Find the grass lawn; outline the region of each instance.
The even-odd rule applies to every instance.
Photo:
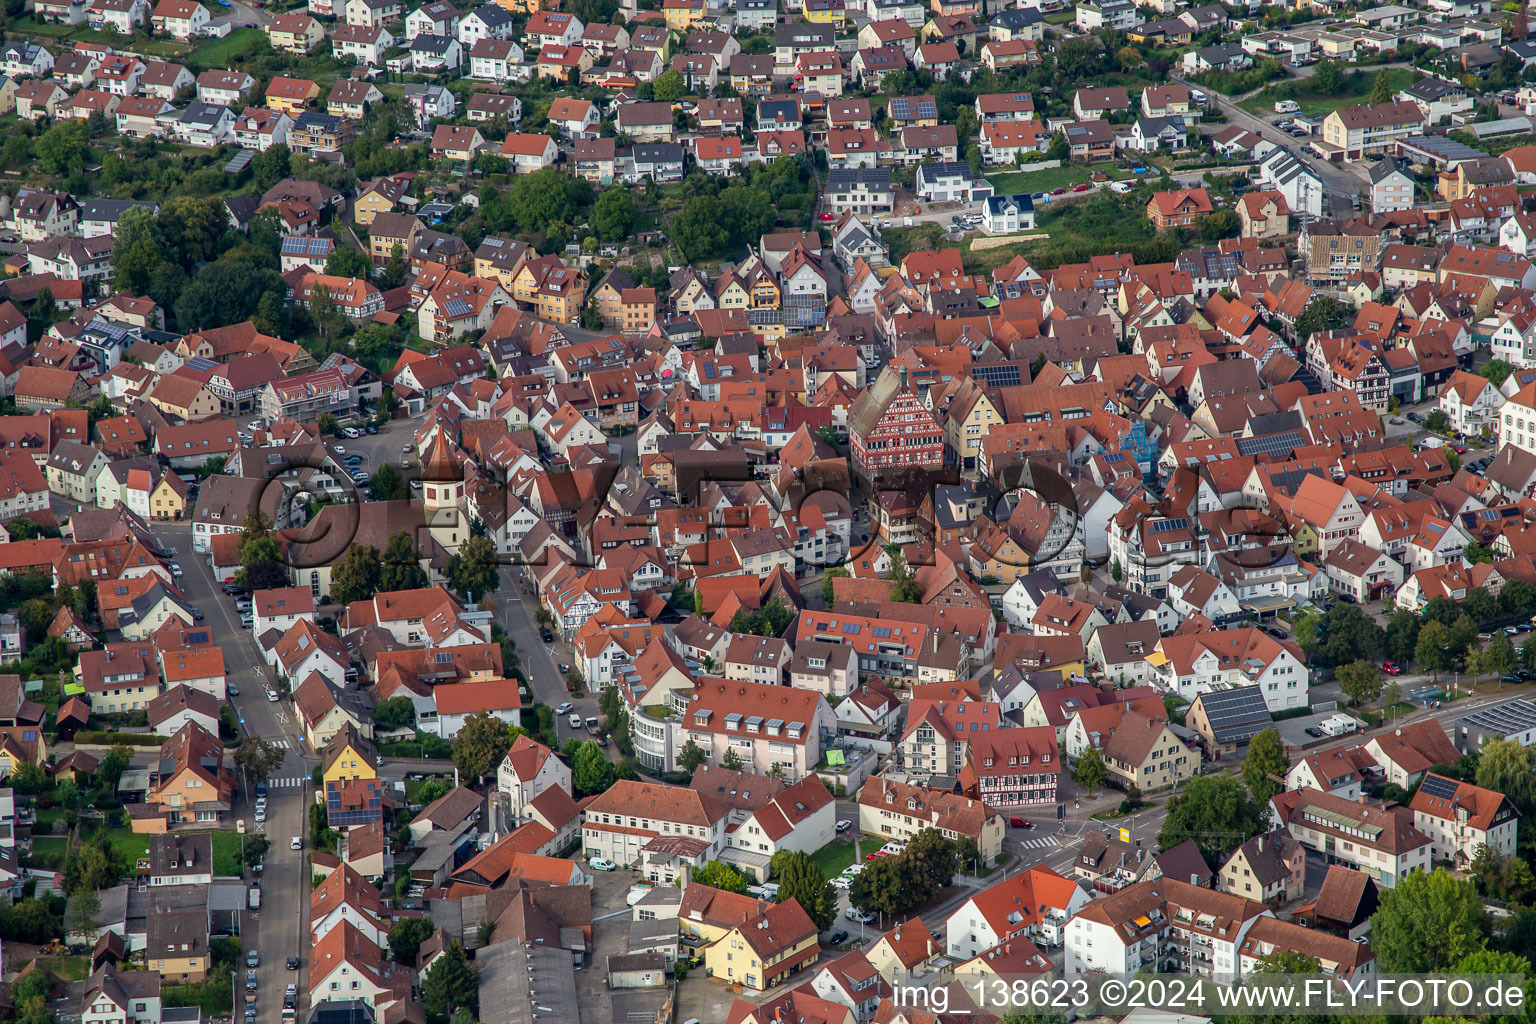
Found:
[[[89,974],[89,957],[82,955],[77,956],[58,956],[38,957],[37,962],[40,967],[67,981],[78,981],[83,979]]]
[[[881,229],[881,238],[889,248],[891,262],[898,265],[909,252],[938,248],[942,241],[944,230],[940,224],[931,222],[923,222],[909,227],[890,227]]]
[[[1061,167],[998,173],[987,176],[999,194],[1044,191],[1089,182],[1091,174],[1096,171],[1106,172],[1111,180],[1121,180],[1133,177],[1128,171],[1109,165],[1068,164]]]
[[[242,844],[240,835],[233,831],[214,831],[212,835],[213,874],[217,877],[239,877],[242,873],[242,866],[240,861]]]
[[[138,834],[123,829],[108,831],[108,841],[112,847],[120,853],[131,870],[139,859],[148,856],[150,836],[143,834]]]
[[[187,62],[192,67],[203,69],[227,66],[242,50],[264,41],[264,34],[259,28],[245,27],[232,30],[226,37],[215,39],[211,38],[200,44],[190,56]]]
[[[56,870],[62,866],[67,848],[67,838],[63,836],[41,836],[32,838],[32,847],[31,862],[40,867]]]
[[[119,34],[90,29],[86,24],[69,25],[40,22],[30,15],[16,20],[12,23],[15,33],[72,42],[92,42],[114,47],[128,47],[135,51],[153,56],[172,57],[181,57],[192,51],[190,46],[173,40],[161,39],[147,39],[141,36],[130,39]]]
[[[851,841],[836,840],[810,855],[820,868],[825,878],[830,879],[840,875],[846,868],[854,863],[855,847]]]
[[[1412,83],[1412,70],[1407,68],[1395,68],[1382,71],[1371,69],[1352,72],[1346,76],[1344,86],[1336,94],[1321,94],[1313,89],[1311,79],[1268,88],[1240,104],[1242,108],[1258,116],[1274,116],[1274,102],[1285,99],[1293,99],[1299,104],[1302,113],[1309,116],[1321,116],[1340,108],[1365,104],[1373,88],[1376,74],[1385,73],[1393,94]]]

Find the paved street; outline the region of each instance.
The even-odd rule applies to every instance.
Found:
[[[233,815],[245,822],[248,835],[266,834],[271,842],[261,877],[262,908],[244,915],[244,946],[259,949],[257,1004],[261,1020],[277,1020],[287,982],[297,982],[304,993],[310,944],[306,939],[309,886],[307,808],[311,793],[308,778],[316,762],[303,756],[290,702],[269,703],[264,692],[272,677],[260,659],[249,630],[241,628],[232,601],[215,584],[204,556],[193,553],[190,524],[155,524],[155,533],[174,554],[182,569],[181,586],[219,642],[226,661],[227,679],[240,693],[227,699],[235,712],[242,734],[261,737],[286,748],[285,760],[269,785],[267,821],[254,822],[254,791],[249,786],[237,791]],[[288,956],[300,956],[304,969],[297,973],[284,969]],[[293,836],[305,837],[305,851],[289,849]],[[245,970],[242,962],[237,991],[243,995]]]
[[[1250,114],[1228,98],[1210,89],[1201,89],[1213,98],[1227,118],[1227,124],[1235,124],[1276,142],[1297,157],[1317,174],[1323,183],[1326,197],[1333,204],[1332,215],[1348,217],[1352,212],[1351,197],[1367,192],[1366,163],[1335,164],[1306,155],[1299,150],[1306,140],[1292,140],[1276,129],[1267,119]],[[1205,126],[1208,135],[1220,131],[1226,124],[1210,124]],[[1185,81],[1179,73],[1171,71],[1170,76],[1179,81]]]

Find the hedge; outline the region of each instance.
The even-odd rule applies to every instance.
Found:
[[[112,746],[118,744],[124,744],[132,746],[160,746],[167,742],[168,738],[151,734],[96,731],[82,731],[75,734],[74,741],[77,745],[88,744]]]

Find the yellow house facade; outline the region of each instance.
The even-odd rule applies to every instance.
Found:
[[[378,214],[394,212],[394,204],[389,199],[375,191],[370,190],[354,202],[355,218],[357,223],[366,227],[371,225]]]
[[[184,484],[174,474],[166,473],[152,491],[150,498],[150,508],[152,517],[158,519],[180,519],[186,514],[187,506]],[[172,481],[182,485],[180,491]]]
[[[353,780],[373,780],[378,778],[378,756],[372,744],[360,737],[349,721],[331,739],[325,746],[322,757],[322,776],[325,783]]]
[[[818,957],[820,953],[815,927],[796,903],[777,904],[761,917],[729,930],[723,937],[705,950],[705,973],[714,979],[755,991],[766,990]],[[775,917],[786,918],[796,916],[806,919],[810,934],[784,934],[787,924],[775,921]],[[776,912],[793,910],[793,914]],[[765,921],[769,927],[759,928]]]

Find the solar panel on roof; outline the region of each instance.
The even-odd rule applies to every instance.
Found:
[[[1023,383],[1019,365],[1008,363],[973,365],[970,370],[971,376],[980,383],[994,387],[1017,386]]]
[[[1431,774],[1426,774],[1421,782],[1420,791],[1433,798],[1450,800],[1455,797],[1458,786],[1455,781]]]
[[[444,310],[446,315],[453,317],[468,315],[472,310],[466,301],[459,299],[450,299],[445,304]]]
[[[1154,521],[1151,525],[1152,533],[1160,533],[1189,528],[1189,521],[1183,517],[1168,519]]]
[[[1236,446],[1240,455],[1245,456],[1258,454],[1277,455],[1286,453],[1306,443],[1298,432],[1291,431],[1274,434],[1236,439]]]

